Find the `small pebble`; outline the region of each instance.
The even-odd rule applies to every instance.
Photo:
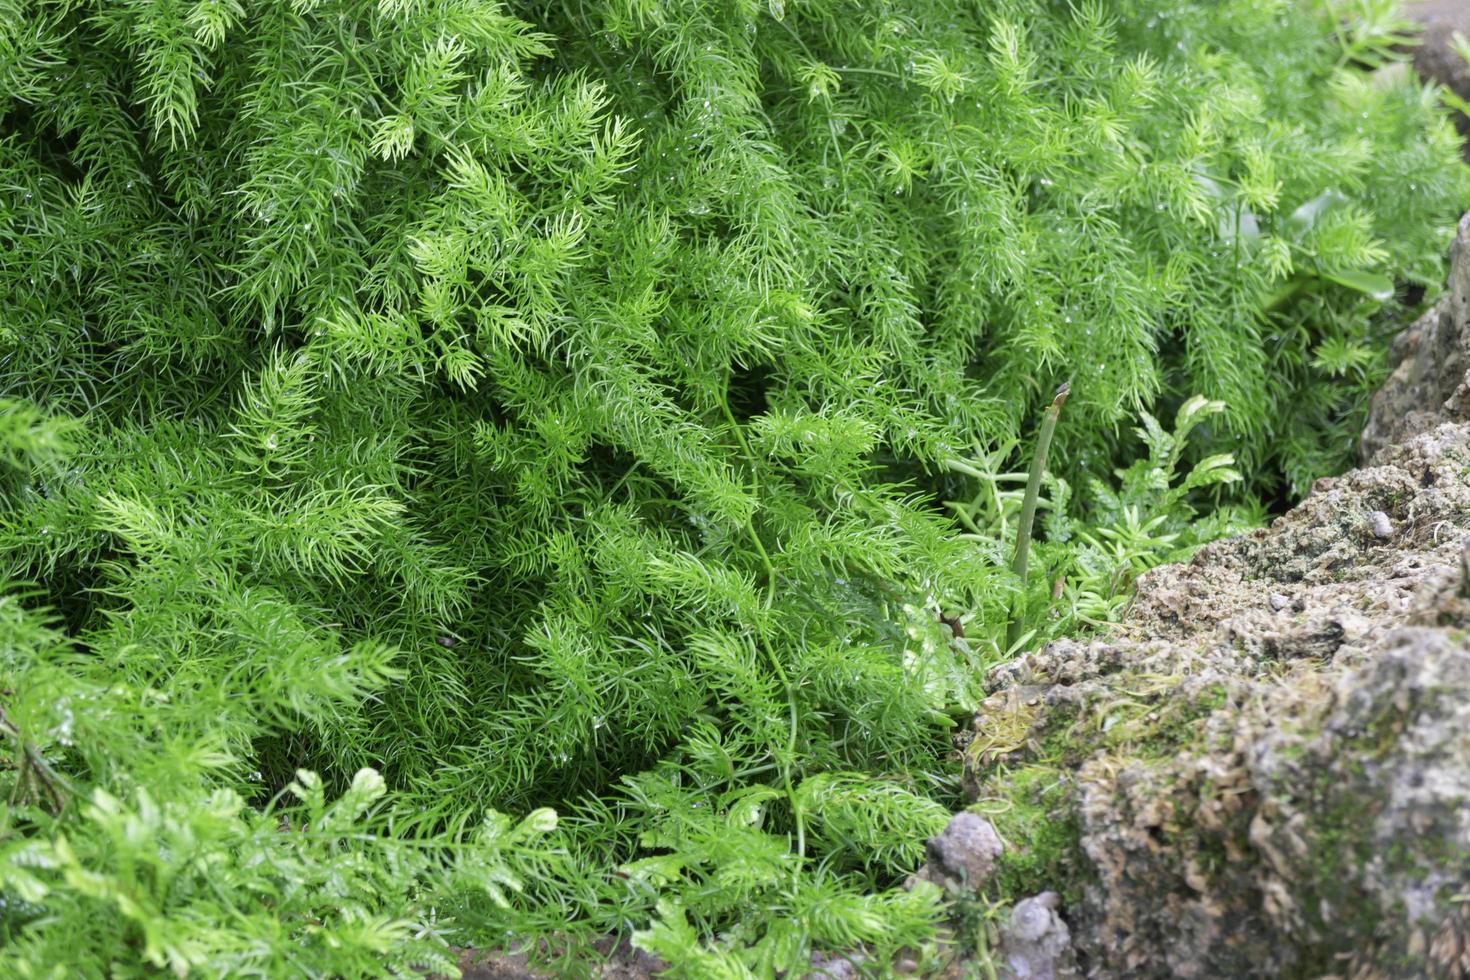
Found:
[[[1369,516],[1369,523],[1373,534],[1380,539],[1387,539],[1391,537],[1393,532],[1393,526],[1387,514],[1381,511],[1373,511]]]
[[[859,971],[865,959],[860,953],[849,957],[835,957],[828,959],[818,959],[814,953],[813,972],[808,975],[807,980],[857,980],[861,975]]]
[[[1290,603],[1290,597],[1279,593],[1271,593],[1268,598],[1268,603],[1273,611],[1280,611],[1286,608]]]

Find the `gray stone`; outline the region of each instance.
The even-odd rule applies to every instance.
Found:
[[[970,890],[978,890],[993,874],[996,862],[1004,852],[1004,845],[988,820],[970,812],[961,812],[953,817],[944,830],[926,843],[926,863],[907,883],[911,887],[916,878],[942,885],[946,882]]]
[[[1000,934],[999,968],[1000,976],[1009,980],[1067,980],[1080,977],[1068,928],[1057,913],[1061,898],[1054,892],[1045,892],[1037,896],[1023,900],[1014,906]]]
[[[1424,78],[1446,86],[1462,98],[1470,100],[1470,67],[1455,49],[1452,40],[1456,32],[1470,38],[1470,4],[1463,0],[1418,0],[1404,5],[1404,13],[1424,26],[1423,32],[1414,50],[1413,63],[1415,70]],[[1456,113],[1456,123],[1462,134],[1470,135],[1470,120]],[[1465,150],[1470,155],[1470,145]]]
[[[860,980],[864,975],[862,970],[867,961],[860,953],[848,956],[814,957],[812,972],[807,975],[807,980]]]
[[[1400,366],[1373,406],[1361,469],[1318,481],[1306,499],[1267,528],[1202,548],[1189,563],[1163,566],[1142,577],[1124,622],[1098,640],[1061,640],[992,670],[966,762],[966,790],[991,801],[1007,799],[1010,774],[1038,764],[1057,769],[1070,788],[1061,807],[1078,828],[1079,864],[1068,879],[1034,883],[1079,895],[1065,911],[1072,942],[1091,979],[1239,976],[1429,977],[1470,979],[1470,523],[1470,221],[1461,223],[1450,296],[1399,343]],[[1018,938],[1044,917],[1032,909],[1009,927]]]
[[[1359,445],[1360,462],[1366,465],[1389,447],[1446,420],[1470,421],[1470,320],[1470,214],[1461,219],[1451,251],[1452,265],[1446,296],[1395,339],[1389,351],[1393,372],[1371,401],[1369,420]]]

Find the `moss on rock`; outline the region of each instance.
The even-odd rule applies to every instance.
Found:
[[[998,864],[994,890],[1006,900],[1048,888],[1063,892],[1066,916],[1091,977],[1237,976],[1470,977],[1470,693],[1470,612],[1462,540],[1470,542],[1470,478],[1464,471],[1470,428],[1448,403],[1431,428],[1407,432],[1366,468],[1317,483],[1309,497],[1268,529],[1204,548],[1190,564],[1164,567],[1142,578],[1131,613],[1112,635],[1092,642],[1060,641],[994,670],[965,755],[967,789],[1011,848]],[[1456,270],[1462,341],[1470,335],[1470,227],[1463,223]],[[1374,510],[1388,516],[1388,536],[1357,532]],[[1450,399],[1470,406],[1470,386]]]

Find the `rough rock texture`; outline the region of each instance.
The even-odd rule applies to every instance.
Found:
[[[1057,913],[1062,898],[1053,891],[1017,902],[1000,934],[999,971],[1008,980],[1071,980],[1082,977],[1077,967],[1069,930]]]
[[[1389,357],[1398,366],[1373,399],[1368,423],[1360,445],[1360,458],[1365,463],[1389,444],[1426,429],[1441,419],[1470,420],[1470,305],[1470,214],[1462,218],[1452,250],[1452,271],[1444,298],[1395,339]]]
[[[806,980],[861,980],[867,960],[861,956],[835,957],[827,958],[815,957],[812,969]]]
[[[997,861],[1004,851],[1004,846],[992,825],[982,817],[970,812],[962,812],[954,816],[943,831],[926,842],[926,862],[905,884],[910,888],[919,879],[943,886],[948,883],[957,888],[977,890],[992,876]]]
[[[1470,221],[1456,246],[1453,294],[1398,345],[1404,362],[1374,406],[1368,466],[1318,483],[1305,501],[1266,529],[1206,547],[1187,565],[1165,566],[1142,578],[1126,621],[1106,641],[1060,641],[994,671],[967,755],[967,785],[982,807],[1024,798],[1017,783],[1023,774],[1054,773],[1051,818],[1034,824],[1076,828],[1070,849],[1010,838],[1000,866],[1036,850],[1048,864],[1031,887],[1055,887],[1069,897],[1063,912],[1087,977],[1217,977],[1470,978],[1470,577],[1470,388]]]
[[[1405,14],[1423,25],[1424,30],[1413,56],[1414,69],[1422,76],[1450,88],[1463,98],[1470,100],[1470,67],[1450,44],[1455,31],[1470,37],[1470,4],[1463,0],[1420,0],[1404,5]],[[1470,119],[1458,118],[1457,123],[1462,133],[1470,136]],[[1465,152],[1470,156],[1470,145]]]

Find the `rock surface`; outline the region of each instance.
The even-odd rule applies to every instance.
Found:
[[[926,843],[926,862],[910,879],[906,886],[911,887],[919,879],[943,886],[947,884],[954,889],[978,890],[989,880],[1005,847],[989,821],[973,813],[961,812],[953,817],[944,830]]]
[[[1202,548],[1189,564],[1160,567],[1141,579],[1125,623],[1104,641],[1061,641],[993,670],[967,755],[967,787],[979,802],[1023,799],[1017,783],[1025,774],[1051,773],[1050,826],[1074,827],[1075,840],[1042,855],[1054,880],[1035,882],[1068,894],[1064,914],[1086,977],[1213,977],[1470,978],[1470,569],[1470,225],[1461,223],[1449,296],[1396,344],[1399,367],[1372,407],[1363,468],[1318,482],[1305,501],[1264,530]],[[1022,857],[1040,842],[1006,840]]]
[[[1391,443],[1425,430],[1442,420],[1466,421],[1470,414],[1470,301],[1470,215],[1462,217],[1452,249],[1452,270],[1444,298],[1395,339],[1389,355],[1397,367],[1373,398],[1369,421],[1360,444],[1360,459],[1366,463]]]
[[[1016,903],[1000,935],[999,971],[1008,980],[1071,980],[1082,977],[1077,968],[1069,930],[1057,913],[1061,900],[1056,892],[1046,892]]]
[[[1452,40],[1456,31],[1470,38],[1470,4],[1463,0],[1420,0],[1405,4],[1404,14],[1423,25],[1423,32],[1413,54],[1414,69],[1423,77],[1448,87],[1464,99],[1470,100],[1470,67],[1454,48]],[[1462,134],[1470,135],[1470,119],[1459,117],[1456,122]],[[1470,158],[1470,144],[1465,151]]]

